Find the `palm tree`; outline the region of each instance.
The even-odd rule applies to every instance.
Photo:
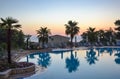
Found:
[[[98,42],[102,42],[105,36],[103,35],[105,34],[104,30],[100,29],[102,30],[97,31],[98,38]]]
[[[88,41],[92,44],[91,45],[95,42],[96,42],[97,36],[97,31],[96,33],[95,28],[89,27],[87,33],[88,37]]]
[[[118,25],[118,29],[120,32],[120,20],[116,20],[114,23],[117,27]],[[117,28],[116,29],[117,31]]]
[[[79,33],[79,27],[77,25],[78,23],[74,21],[74,22],[70,20],[69,22],[68,20],[68,24],[65,24],[66,28],[65,32],[68,36],[69,34],[71,38],[71,47],[73,47],[73,39],[75,35]]]
[[[81,41],[83,45],[87,44],[88,42],[88,36],[87,32],[83,32],[81,35],[82,39],[82,41]]]
[[[20,28],[21,25],[15,23],[18,23],[18,20],[11,18],[13,17],[8,17],[5,19],[1,18],[2,23],[0,23],[0,25],[6,28],[7,30],[7,46],[8,58],[8,62],[10,65],[11,61],[11,31],[12,29],[16,29]]]
[[[27,47],[27,50],[29,46],[29,42],[31,35],[27,34],[29,35],[25,35],[26,39]]]
[[[49,29],[46,27],[40,27],[39,31],[38,29],[37,32],[38,35],[37,36],[39,40],[39,43],[42,42],[42,47],[44,48],[45,45],[44,44],[48,42],[49,35],[51,34],[50,29]]]
[[[111,27],[110,29],[106,30],[105,34],[104,34],[107,41],[105,42],[109,42],[111,45],[114,39],[114,32]]]
[[[116,20],[114,24],[119,27],[115,28],[115,29],[117,32],[116,36],[119,40],[120,38],[120,20]]]

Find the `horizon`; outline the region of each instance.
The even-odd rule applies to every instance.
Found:
[[[120,18],[120,12],[118,7],[120,7],[119,2],[120,4],[120,1],[116,0],[58,0],[60,1],[56,0],[31,0],[27,1],[23,0],[9,0],[11,1],[6,0],[2,0],[0,4],[1,16],[3,18],[10,16],[20,21],[18,23],[22,25],[22,29],[25,34],[37,35],[36,32],[40,27],[46,27],[51,30],[52,35],[56,35],[57,34],[66,36],[65,33],[65,27],[64,25],[70,20],[78,22],[78,26],[80,27],[80,31],[79,35],[87,30],[88,27],[95,27],[97,31],[98,30],[101,29],[105,30],[110,28],[110,26],[113,30],[115,27],[114,22]]]

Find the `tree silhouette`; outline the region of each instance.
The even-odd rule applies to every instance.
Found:
[[[29,35],[25,35],[26,39],[26,46],[28,50],[29,47],[29,42],[31,35],[27,34]]]
[[[101,29],[97,31],[97,37],[98,35],[97,41],[101,44],[102,43],[103,44],[105,40],[105,31]]]
[[[105,43],[109,43],[109,45],[112,45],[112,41],[113,42],[117,41],[113,38],[115,38],[115,34],[113,30],[111,29],[113,28],[109,28],[109,29],[105,31],[104,35],[105,39],[104,38],[105,42],[104,40]]]
[[[50,64],[51,58],[49,54],[50,53],[39,53],[39,55],[38,64],[42,66],[43,67],[47,68]]]
[[[78,23],[74,21],[73,23],[71,20],[67,22],[69,23],[64,25],[66,26],[66,28],[65,32],[68,36],[69,34],[71,38],[71,47],[73,47],[73,38],[77,33],[78,35],[79,29],[79,27],[77,25]]]
[[[117,26],[119,27],[115,28],[115,29],[117,32],[116,36],[118,40],[119,38],[120,40],[120,20],[117,20],[113,23]]]
[[[70,58],[66,58],[66,67],[70,73],[77,70],[78,66],[79,66],[79,62],[78,58],[75,58],[73,54],[73,51],[71,49],[71,54]]]
[[[12,33],[11,38],[11,48],[18,48],[16,47],[23,48],[24,46],[24,32],[23,34],[22,30],[20,30],[12,29],[11,32]],[[0,48],[4,49],[2,50],[7,50],[7,29],[5,27],[3,28],[0,27]]]
[[[95,32],[95,28],[90,27],[87,29],[88,41],[89,43],[90,41],[91,45],[93,45],[93,43],[97,41],[97,33]]]
[[[13,17],[8,17],[5,19],[1,18],[2,23],[0,23],[0,25],[6,28],[7,30],[7,46],[8,58],[8,62],[10,65],[11,61],[11,31],[12,29],[16,29],[20,28],[21,25],[15,23],[18,23],[18,20],[11,18]]]
[[[87,44],[88,42],[88,36],[86,32],[83,32],[81,36],[82,37],[82,41],[80,41],[84,44]]]
[[[93,49],[92,47],[89,52],[87,50],[86,55],[85,59],[86,57],[88,64],[89,62],[89,65],[95,64],[95,61],[99,61],[98,60],[96,56],[95,57],[96,53]]]
[[[19,47],[23,47],[24,45],[24,34],[22,30],[20,30],[17,35],[18,39],[19,40],[16,40],[19,46]]]
[[[45,45],[44,44],[48,42],[49,35],[51,34],[50,29],[49,29],[46,27],[40,27],[39,31],[38,29],[37,31],[39,42],[39,43],[42,42],[42,46],[44,49]]]

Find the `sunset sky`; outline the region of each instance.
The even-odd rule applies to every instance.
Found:
[[[65,35],[65,28],[64,24],[66,24],[70,19],[79,23],[78,25],[80,28],[80,33],[81,33],[87,29],[89,27],[95,27],[98,29],[109,29],[109,27],[115,28],[114,21],[120,19],[120,9],[119,11],[120,5],[120,0],[0,0],[0,17],[5,18],[9,16],[10,16],[19,20],[19,22],[22,26],[22,29],[25,34],[29,34],[36,35],[36,30],[40,28],[42,26],[47,27],[52,30],[51,31],[53,35],[56,34],[60,34]]]

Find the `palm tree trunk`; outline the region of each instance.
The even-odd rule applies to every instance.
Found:
[[[42,47],[44,50],[44,40],[42,43]]]
[[[71,49],[73,46],[72,37],[71,40]]]
[[[11,61],[11,38],[10,40],[11,36],[11,30],[12,29],[8,28],[7,37],[7,46],[8,58],[8,62],[10,65]]]
[[[73,37],[71,34],[71,49],[73,46],[73,41],[72,43]]]

